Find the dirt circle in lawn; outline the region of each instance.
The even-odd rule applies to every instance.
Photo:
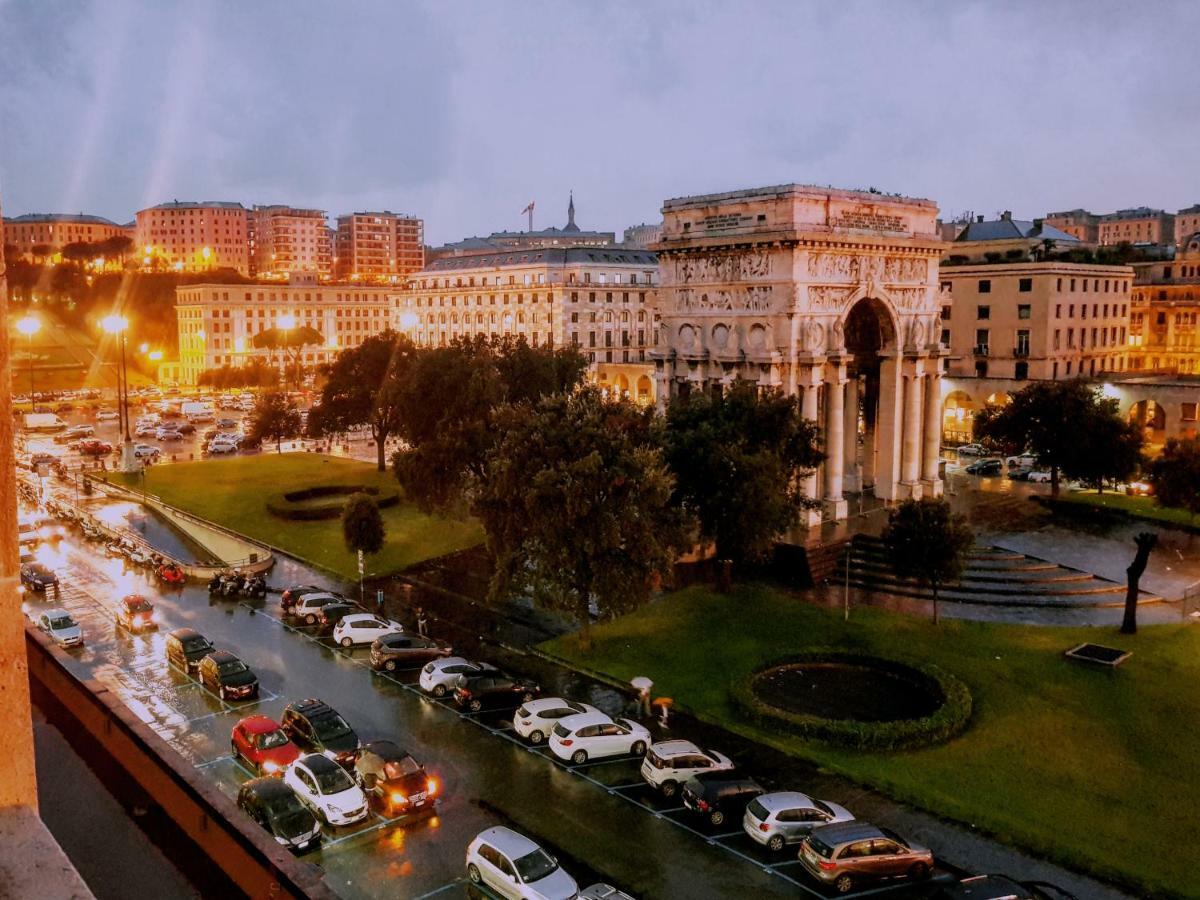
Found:
[[[805,661],[781,664],[762,671],[753,680],[753,692],[763,702],[773,707],[797,714],[833,720],[849,720],[874,723],[926,718],[938,710],[944,701],[941,691],[931,679],[917,670],[889,661],[865,658],[852,661]]]

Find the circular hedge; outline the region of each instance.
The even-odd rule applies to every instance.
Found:
[[[961,732],[968,724],[972,711],[972,699],[968,687],[956,677],[932,665],[913,666],[862,653],[832,650],[814,650],[777,659],[735,682],[730,689],[731,700],[736,709],[756,724],[777,732],[858,750],[905,750],[946,740]],[[827,718],[781,708],[766,701],[757,688],[760,680],[779,667],[805,663],[839,663],[876,669],[882,673],[916,680],[940,701],[932,713],[920,718],[897,719],[889,721],[865,721]]]
[[[381,510],[399,504],[399,491],[381,491],[378,487],[362,485],[319,485],[303,489],[279,493],[268,496],[265,502],[269,512],[281,518],[296,521],[311,521],[341,518],[347,496],[356,493],[364,493],[373,497]],[[308,502],[326,500],[327,502]]]

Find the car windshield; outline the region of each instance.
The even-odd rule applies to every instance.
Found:
[[[41,576],[50,574],[48,568],[37,562],[28,564],[28,571],[32,574]]]
[[[139,599],[127,601],[127,608],[133,612],[147,612],[153,609],[149,602],[144,599],[138,598]]]
[[[285,835],[295,835],[311,829],[312,823],[312,816],[300,802],[294,794],[281,797],[271,802],[266,808],[267,814],[276,832]]]
[[[241,673],[247,671],[247,667],[245,663],[239,660],[231,660],[219,664],[219,670],[221,675],[229,675]]]
[[[335,713],[316,718],[312,722],[314,731],[321,740],[329,740],[351,734],[351,728],[340,715]]]
[[[259,749],[267,750],[283,746],[287,744],[289,739],[282,730],[276,730],[268,733],[260,734],[257,739],[257,745]]]
[[[387,779],[399,779],[407,776],[419,774],[421,770],[419,765],[410,757],[406,757],[400,760],[388,762],[384,768],[384,772]]]
[[[543,850],[539,848],[515,861],[515,866],[521,878],[524,883],[534,883],[552,874],[558,867],[556,862]]]
[[[346,790],[353,786],[353,782],[343,769],[339,767],[331,767],[315,774],[318,786],[322,794],[335,794]]]
[[[54,630],[59,630],[69,628],[77,625],[70,615],[65,614],[49,618],[49,627]]]
[[[813,804],[817,809],[828,816],[833,817],[835,814],[832,808],[827,804],[820,800],[813,799]]]
[[[770,813],[762,803],[756,798],[747,806],[747,812],[755,818],[761,820],[765,820],[769,818]]]

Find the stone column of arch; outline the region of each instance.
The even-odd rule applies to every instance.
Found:
[[[843,491],[860,492],[862,488],[860,473],[858,469],[858,441],[859,397],[860,379],[856,376],[848,379],[845,386],[843,440],[844,455],[843,478]]]
[[[807,364],[799,367],[797,383],[801,398],[801,415],[807,420],[814,422],[820,427],[819,391],[823,382],[822,366],[818,364]],[[803,480],[802,491],[804,496],[814,500],[821,500],[818,473],[816,469]],[[820,524],[822,520],[820,509],[811,509],[806,511],[802,517],[803,523],[811,527]]]
[[[926,378],[924,403],[925,407],[921,480],[924,496],[936,497],[943,495],[943,483],[939,475],[939,471],[942,423],[941,372],[939,355],[932,355],[929,361],[929,371]]]
[[[826,399],[824,428],[825,432],[824,493],[823,498],[827,519],[841,519],[846,517],[848,505],[843,495],[843,479],[845,455],[845,412],[844,399],[846,384],[846,363],[839,358],[828,362],[825,384]]]
[[[902,487],[902,496],[920,497],[920,469],[923,425],[922,408],[924,385],[923,359],[908,358],[904,360],[902,368],[903,412],[900,479]]]

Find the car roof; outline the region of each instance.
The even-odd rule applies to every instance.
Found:
[[[196,638],[203,637],[197,631],[191,628],[186,627],[173,630],[168,637],[173,637],[183,641],[190,640]]]
[[[577,702],[560,697],[542,697],[527,702],[522,705],[526,710],[532,713],[538,712],[549,709],[565,708],[569,708],[571,704]],[[575,718],[573,716],[564,718]]]
[[[799,806],[813,806],[813,799],[802,792],[788,791],[781,791],[764,794],[757,798],[759,803],[765,808],[771,811],[793,808]]]
[[[848,822],[825,825],[813,830],[813,834],[828,843],[842,843],[868,839],[885,837],[879,827],[869,823],[856,820]]]
[[[242,785],[243,789],[250,789],[258,797],[268,799],[287,796],[293,794],[292,789],[279,778],[270,776],[264,776],[249,780]]]
[[[240,724],[247,733],[256,734],[270,733],[279,729],[280,725],[268,716],[262,715],[252,715],[243,719]]]
[[[353,614],[349,614],[343,617],[342,624],[352,624],[359,621],[375,620],[384,621],[372,613],[355,613]]]
[[[69,616],[70,614],[66,609],[59,607],[55,607],[46,609],[41,612],[41,616],[52,618],[63,616]]]
[[[504,826],[495,826],[480,833],[477,837],[512,858],[519,858],[541,848],[538,844],[529,838]]]
[[[206,658],[211,658],[215,663],[220,664],[233,661],[237,661],[240,659],[233,653],[226,650],[216,650],[208,654]]]
[[[377,755],[386,761],[400,760],[412,756],[409,752],[390,740],[383,739],[365,743],[362,748],[362,752],[368,752]]]
[[[690,778],[704,787],[719,787],[724,784],[744,783],[751,782],[758,783],[750,775],[742,773],[736,770],[718,770],[698,773]]]
[[[611,717],[600,711],[578,713],[559,719],[559,726],[573,731],[580,728],[598,724],[609,724],[613,721]]]
[[[322,590],[305,592],[299,602],[310,602],[317,599],[328,599],[340,602],[342,598],[325,589],[320,589]]]
[[[692,742],[684,740],[670,740],[659,742],[652,745],[651,749],[660,757],[679,755],[687,753],[698,753],[702,752],[700,748]]]
[[[324,753],[311,753],[298,758],[297,762],[303,765],[315,774],[321,774],[330,772],[341,769],[340,765],[328,755]]]
[[[431,664],[437,669],[441,669],[453,665],[468,665],[479,666],[482,664],[474,662],[463,657],[455,656],[451,656],[432,661]]]
[[[302,715],[309,716],[316,714],[321,714],[334,711],[323,701],[316,698],[306,698],[289,704],[288,708],[294,712]]]
[[[122,601],[125,605],[133,605],[143,603],[149,603],[149,601],[144,595],[132,594],[124,597]]]

